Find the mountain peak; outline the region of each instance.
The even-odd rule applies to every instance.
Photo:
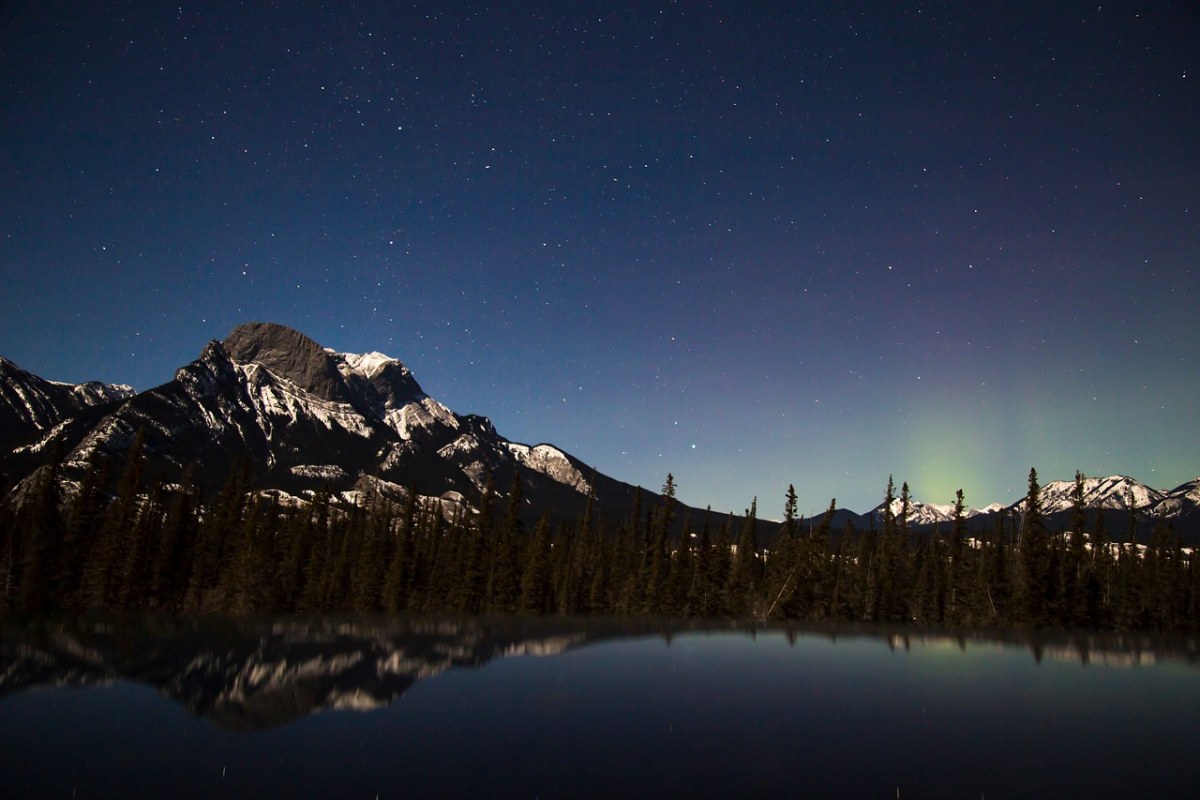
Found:
[[[223,343],[232,360],[243,363],[257,363],[280,377],[287,379],[300,388],[323,399],[348,402],[341,377],[335,363],[318,343],[298,331],[276,323],[251,322],[236,326]]]

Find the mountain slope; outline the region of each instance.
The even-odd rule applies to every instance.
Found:
[[[1169,518],[1192,517],[1200,517],[1200,476],[1190,481],[1185,483],[1166,493],[1162,498],[1152,505],[1150,511],[1154,516]]]
[[[22,369],[12,362],[0,357],[0,453],[30,441],[39,435],[88,408],[121,401],[134,396],[132,387],[91,382],[80,384],[70,384],[48,381]]]

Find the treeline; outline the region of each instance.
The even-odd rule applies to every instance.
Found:
[[[552,524],[548,514],[528,527],[519,477],[502,496],[489,480],[470,512],[460,509],[448,518],[441,502],[422,501],[414,490],[399,504],[378,497],[352,508],[321,491],[304,504],[283,504],[272,494],[255,492],[249,467],[239,466],[216,495],[206,497],[189,481],[144,485],[142,439],[136,440],[112,496],[108,472],[97,462],[66,505],[62,501],[58,465],[43,468],[21,502],[0,507],[0,609],[34,612],[151,609],[182,613],[217,612],[439,611],[550,614],[720,616],[941,625],[1111,628],[1200,631],[1200,586],[1194,557],[1164,523],[1155,527],[1146,544],[1109,542],[1101,514],[1090,515],[1083,505],[1083,477],[1078,475],[1070,531],[1051,532],[1041,511],[1036,473],[1031,470],[1025,508],[1020,516],[999,515],[991,533],[967,537],[960,490],[954,521],[931,536],[910,533],[907,484],[897,498],[890,478],[879,530],[833,529],[834,502],[820,519],[799,518],[795,490],[789,486],[779,533],[766,545],[756,540],[756,503],[743,514],[681,520],[671,475],[656,499],[639,495],[626,518],[611,522],[598,518],[592,498],[577,520]]]

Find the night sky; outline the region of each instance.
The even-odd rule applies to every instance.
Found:
[[[704,3],[62,3],[7,0],[0,12],[0,354],[44,378],[157,385],[242,321],[280,321],[339,351],[381,351],[405,361],[427,392],[458,412],[487,414],[510,440],[554,443],[609,475],[657,490],[671,471],[685,503],[741,512],[757,495],[760,515],[780,517],[787,484],[795,483],[805,515],[837,502],[862,513],[881,501],[889,472],[926,502],[949,503],[960,486],[970,506],[1018,499],[1030,465],[1046,480],[1121,472],[1163,489],[1200,475],[1200,5],[1194,2]]]

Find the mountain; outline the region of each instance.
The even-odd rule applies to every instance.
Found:
[[[12,362],[0,356],[0,452],[6,452],[30,441],[86,409],[116,403],[132,397],[135,393],[131,387],[93,382],[71,384],[48,381],[22,369]]]
[[[550,444],[529,445],[505,440],[486,417],[457,414],[425,393],[404,363],[379,353],[342,353],[327,349],[298,331],[272,323],[250,323],[236,327],[223,342],[211,341],[196,360],[180,368],[170,382],[135,395],[121,387],[105,395],[115,401],[80,413],[9,454],[3,467],[18,479],[41,466],[52,441],[63,448],[67,478],[82,474],[92,458],[108,461],[117,474],[139,430],[145,438],[146,476],[178,482],[189,469],[193,480],[210,487],[220,486],[243,459],[250,464],[256,487],[297,495],[326,488],[349,497],[378,492],[399,499],[408,487],[458,505],[481,494],[490,474],[501,495],[519,475],[531,515],[550,508],[565,516],[581,512],[591,491],[600,510],[615,519],[628,514],[637,488],[605,476]]]
[[[1200,516],[1200,476],[1168,492],[1151,507],[1151,513],[1155,516],[1169,518],[1184,518]]]
[[[1164,493],[1151,488],[1132,478],[1118,475],[1099,478],[1083,478],[1083,505],[1089,509],[1130,510],[1128,509],[1148,510],[1167,497]],[[1075,481],[1051,481],[1041,488],[1039,493],[1043,514],[1050,515],[1072,510]],[[1023,512],[1026,500],[1022,499],[1008,507]]]
[[[1116,540],[1125,540],[1129,534],[1131,514],[1143,538],[1159,518],[1169,521],[1188,543],[1200,543],[1200,477],[1168,492],[1158,491],[1128,476],[1115,475],[1104,477],[1084,478],[1083,499],[1089,526],[1097,513],[1104,515],[1108,535]],[[1072,521],[1074,485],[1072,481],[1049,481],[1039,491],[1043,514],[1051,530],[1068,530]],[[917,532],[930,532],[953,521],[953,505],[933,505],[912,498],[908,518],[910,528]],[[1027,503],[1023,497],[1006,505],[994,503],[981,509],[966,509],[963,516],[968,530],[985,531],[993,529],[997,514],[1021,515]],[[862,525],[879,524],[883,517],[882,503],[861,520]],[[901,504],[899,499],[892,502],[892,513],[898,516]]]
[[[930,504],[910,499],[907,520],[911,526],[921,526],[952,522],[954,518],[954,504]],[[903,504],[898,497],[891,502],[891,511],[893,515],[899,517]],[[870,512],[877,522],[883,519],[884,504],[882,503]],[[966,520],[983,512],[970,508],[964,508],[963,516]]]
[[[1132,478],[1115,475],[1107,477],[1085,478],[1083,482],[1083,503],[1088,510],[1128,511],[1130,508],[1157,516],[1172,517],[1187,509],[1187,490],[1192,491],[1192,509],[1200,502],[1200,478],[1170,493],[1165,493],[1151,488]],[[1044,515],[1054,518],[1073,509],[1074,480],[1050,482],[1041,487],[1039,494]],[[912,499],[908,516],[909,525],[917,527],[953,522],[953,504],[932,504]],[[964,510],[964,520],[987,516],[1003,511],[1010,513],[1023,513],[1026,504],[1025,497],[1004,506],[996,502],[979,510],[968,508]],[[902,501],[895,499],[892,503],[892,514],[899,516]],[[883,503],[870,512],[879,521],[883,516]],[[1185,490],[1173,504],[1163,504],[1170,497],[1175,497],[1181,490]]]

